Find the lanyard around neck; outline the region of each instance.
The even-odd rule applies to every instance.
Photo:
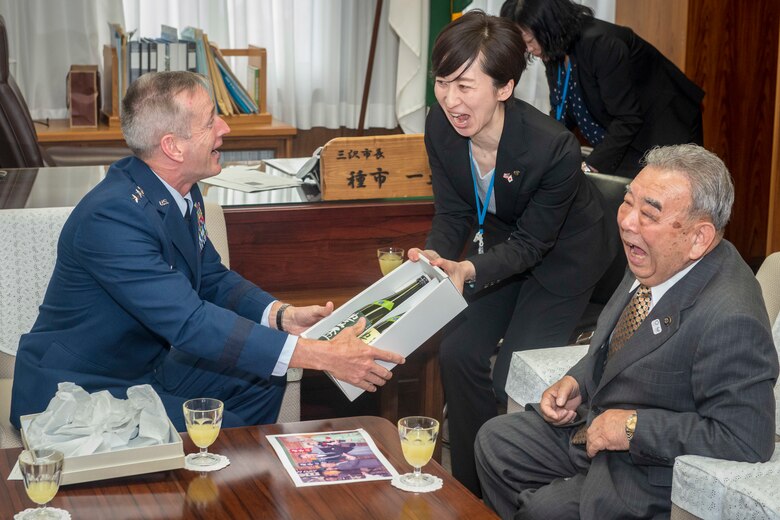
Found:
[[[565,80],[561,96],[561,100],[556,109],[556,119],[561,122],[562,118],[569,84],[571,68],[571,58],[567,64],[566,71]],[[557,83],[559,90],[561,87],[561,66],[559,63],[558,68],[558,74]]]
[[[484,204],[482,204],[479,196],[478,183],[478,173],[475,167],[472,149],[472,143],[469,139],[469,156],[474,187],[477,214],[480,236],[484,235],[483,226],[493,189],[495,177],[495,168],[491,176],[489,186],[486,195]]]

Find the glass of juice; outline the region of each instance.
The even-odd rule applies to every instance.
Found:
[[[18,458],[19,465],[28,497],[40,507],[30,511],[20,518],[26,519],[55,519],[60,518],[59,511],[47,507],[48,502],[52,500],[58,491],[63,464],[64,457],[62,452],[49,449],[39,449],[37,450],[25,450],[21,452]]]
[[[197,398],[186,401],[183,405],[184,416],[188,434],[193,443],[200,449],[199,453],[187,455],[186,460],[189,464],[200,466],[208,466],[219,462],[220,458],[216,455],[208,452],[208,448],[216,439],[219,433],[223,416],[224,404],[220,400],[208,398]]]
[[[377,250],[377,255],[381,271],[384,276],[388,274],[403,263],[404,249],[396,247],[384,247]]]
[[[436,440],[439,430],[439,422],[435,419],[422,416],[412,416],[403,418],[398,421],[398,428],[403,454],[407,462],[414,468],[414,472],[401,475],[401,482],[409,486],[418,487],[426,486],[435,483],[433,476],[421,472],[421,468],[430,461],[434,450]]]

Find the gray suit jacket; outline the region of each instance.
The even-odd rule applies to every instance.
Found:
[[[584,403],[580,411],[589,424],[600,412],[609,409],[637,409],[637,428],[628,452],[601,452],[593,459],[588,474],[601,473],[600,486],[586,489],[614,497],[633,497],[632,502],[641,512],[642,497],[650,486],[671,486],[673,462],[678,455],[693,454],[725,459],[753,462],[768,460],[774,450],[775,406],[773,387],[778,375],[778,361],[762,296],[757,281],[732,244],[724,240],[665,294],[625,346],[604,366],[606,345],[620,314],[630,298],[629,289],[635,279],[629,271],[601,315],[587,355],[568,372],[579,384]]]

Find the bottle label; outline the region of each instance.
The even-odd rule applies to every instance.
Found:
[[[323,340],[327,340],[329,341],[343,330],[348,327],[352,326],[357,323],[360,318],[362,314],[358,312],[352,314],[335,326],[326,332],[321,336],[317,339]],[[371,325],[367,323],[366,328],[370,327]]]

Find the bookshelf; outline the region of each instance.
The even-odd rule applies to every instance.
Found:
[[[247,57],[247,68],[251,67],[258,72],[254,78],[255,85],[246,85],[248,91],[257,93],[258,114],[240,114],[229,116],[221,116],[231,127],[248,125],[252,126],[263,125],[271,125],[273,116],[267,111],[267,54],[266,49],[250,45],[248,48],[238,49],[220,49],[221,54],[226,57]],[[103,50],[104,66],[104,76],[102,88],[104,98],[101,113],[104,124],[110,128],[118,128],[120,124],[119,113],[119,91],[118,62],[116,48],[106,45]]]

